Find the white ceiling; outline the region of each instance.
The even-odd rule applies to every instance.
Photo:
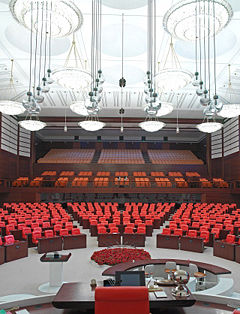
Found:
[[[102,10],[103,14],[102,23],[102,68],[105,79],[102,109],[99,116],[119,116],[119,108],[125,107],[125,116],[134,117],[145,117],[144,106],[143,81],[147,66],[146,41],[147,20],[146,16],[147,12],[146,0],[102,0],[103,5]],[[29,31],[15,21],[11,15],[8,6],[8,0],[0,0],[0,99],[6,98],[6,88],[8,84],[10,64],[10,59],[14,58],[14,75],[17,81],[17,89],[18,95],[17,99],[22,100],[28,84],[29,52]],[[226,84],[228,79],[227,64],[232,64],[234,96],[237,100],[240,96],[240,39],[239,35],[240,21],[240,0],[228,0],[234,9],[234,16],[229,25],[216,37],[217,43],[217,69],[218,93],[224,98]],[[79,99],[80,95],[75,92],[65,90],[53,83],[51,90],[46,96],[41,112],[41,116],[63,116],[66,110],[67,116],[76,116],[68,108],[72,101]],[[173,93],[164,94],[165,100],[172,102],[179,110],[179,118],[201,118],[203,109],[200,105],[193,86],[188,86],[183,90]],[[89,67],[91,36],[91,0],[75,0],[82,12],[84,20],[82,28],[76,33],[78,47],[83,59],[88,61]],[[162,28],[162,16],[176,0],[157,0],[157,54],[159,63],[164,59],[170,40],[169,36]],[[194,44],[174,40],[174,45],[183,69],[195,72],[194,49]],[[54,39],[52,53],[52,70],[63,65],[70,47],[72,38]],[[121,31],[122,13],[124,13],[125,36],[124,41],[124,74],[127,84],[122,95],[118,84],[121,74]],[[167,118],[176,117],[175,109]]]

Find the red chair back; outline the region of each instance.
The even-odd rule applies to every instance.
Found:
[[[188,236],[194,238],[198,237],[197,236],[197,230],[189,230],[188,232]]]
[[[170,228],[163,228],[162,233],[164,235],[170,235],[171,233],[171,232]]]
[[[13,235],[8,235],[4,237],[5,245],[9,245],[14,244],[15,240]]]
[[[131,314],[135,313],[140,314],[150,314],[149,304],[148,287],[139,286],[133,287],[126,286],[124,287],[97,287],[95,290],[95,314],[105,314],[109,312],[109,309],[112,309],[114,314]]]
[[[235,243],[235,235],[229,234],[228,234],[226,238],[225,242],[231,243]]]
[[[54,230],[45,230],[44,232],[44,236],[47,238],[53,237],[54,236],[53,231]]]
[[[61,229],[60,232],[60,236],[67,236],[68,234],[68,229]]]
[[[72,235],[77,235],[81,234],[80,229],[76,228],[73,228],[72,231]]]

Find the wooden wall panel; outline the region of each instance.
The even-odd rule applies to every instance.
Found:
[[[213,177],[221,177],[225,179],[226,180],[240,180],[240,152],[238,152],[231,155],[216,159],[212,160],[212,169]]]
[[[17,165],[18,159],[17,155],[15,155],[13,154],[0,149],[0,178],[16,178],[17,176]]]

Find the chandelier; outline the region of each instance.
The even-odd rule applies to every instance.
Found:
[[[164,15],[163,22],[163,26],[166,31],[172,36],[181,40],[188,41],[195,41],[195,34],[194,27],[191,26],[195,24],[196,14],[196,2],[199,4],[198,17],[202,18],[205,13],[205,6],[208,5],[208,2],[215,2],[215,13],[213,19],[213,11],[212,6],[207,13],[206,19],[211,18],[211,23],[215,23],[216,26],[214,31],[212,27],[208,28],[207,25],[202,24],[201,28],[202,30],[202,35],[203,37],[204,30],[211,36],[215,35],[221,31],[230,21],[233,15],[233,11],[230,5],[227,1],[223,0],[183,0],[173,5]]]
[[[156,90],[157,89],[155,77],[156,77],[156,0],[148,0],[148,9],[147,26],[148,30],[147,32],[148,36],[147,41],[147,67],[148,69],[146,73],[146,77],[144,82],[145,86],[144,92],[146,95],[145,101],[147,106],[144,109],[147,114],[145,121],[139,123],[139,127],[148,132],[154,132],[158,131],[166,125],[163,122],[159,121],[156,116],[158,112],[160,112],[162,105],[161,100]]]
[[[27,119],[20,121],[19,120],[19,125],[23,128],[30,131],[38,131],[42,129],[46,126],[46,123],[39,120],[37,116],[37,115],[32,114],[28,117],[25,118]]]
[[[102,100],[102,94],[103,90],[102,86],[104,82],[104,78],[102,74],[101,65],[101,35],[102,15],[101,0],[92,0],[92,30],[91,53],[91,79],[90,84],[91,89],[88,95],[89,97],[85,99],[85,103],[84,106],[86,107],[88,115],[85,121],[78,122],[78,125],[87,131],[96,131],[102,129],[106,124],[98,120],[98,113],[100,109],[100,103]],[[81,102],[81,109],[79,109],[79,103],[78,108],[79,112],[82,112],[82,106]],[[72,111],[76,110],[77,106],[71,106],[75,109]]]
[[[78,30],[82,25],[83,21],[83,17],[81,12],[78,7],[73,1],[69,0],[68,1],[62,0],[37,0],[33,1],[29,0],[11,0],[9,5],[11,13],[18,23],[31,30],[31,19],[35,20],[34,26],[32,30],[36,32],[40,29],[43,19],[45,25],[47,13],[52,16],[52,20],[51,31],[53,37],[62,37],[67,36]],[[44,14],[39,17],[38,6],[42,6],[43,11],[44,9]]]
[[[70,109],[75,113],[79,115],[86,116],[90,115],[89,114],[86,106],[85,105],[85,101],[83,100],[81,101],[77,101],[73,103],[70,105]]]
[[[17,93],[14,82],[13,73],[13,62],[14,60],[12,58],[11,63],[11,69],[10,76],[9,85],[6,89],[7,95],[6,99],[0,100],[0,112],[4,114],[11,115],[17,115],[21,114],[25,112],[25,109],[20,102],[14,101],[14,99],[17,95]]]
[[[158,73],[155,75],[154,79],[156,82],[157,89],[161,92],[166,91],[172,91],[181,89],[188,85],[192,80],[193,76],[192,73],[187,70],[182,69],[178,58],[174,48],[173,46],[172,37],[170,43],[170,44],[162,69],[159,69]]]
[[[22,104],[27,112],[26,119],[23,121],[19,122],[21,126],[31,131],[38,131],[47,125],[39,120],[38,116],[41,110],[40,104],[44,102],[44,94],[50,91],[50,86],[48,86],[54,82],[51,76],[50,64],[51,60],[51,49],[52,27],[52,10],[48,7],[49,3],[44,0],[42,1],[30,1],[30,28],[31,32],[30,37],[30,48],[29,71],[29,79],[28,90],[26,94],[27,98],[23,100]],[[36,32],[33,32],[34,28]]]
[[[95,120],[92,118],[88,119],[90,120],[85,120],[78,123],[78,125],[84,129],[84,130],[89,131],[97,131],[101,129],[105,126],[105,123],[97,120]]]
[[[229,63],[228,67],[229,73],[229,77],[228,86],[226,92],[225,98],[229,102],[223,105],[221,110],[217,113],[218,115],[224,118],[231,118],[236,117],[240,115],[240,103],[235,103],[232,99],[233,92],[231,80],[231,71],[230,67],[231,65]]]
[[[216,55],[216,35],[218,28],[218,11],[219,0],[209,0],[202,2],[202,0],[195,0],[195,54],[196,66],[195,79],[192,84],[197,88],[196,93],[200,98],[200,103],[204,108],[203,112],[204,118],[203,123],[196,126],[200,131],[207,133],[212,133],[222,128],[222,124],[218,122],[215,122],[215,115],[222,110],[223,104],[219,100],[217,93],[216,68],[217,68]],[[211,50],[213,53],[213,60],[211,57]],[[212,118],[212,122],[208,120]]]
[[[162,129],[165,125],[166,124],[162,122],[152,118],[153,119],[148,118],[150,119],[144,121],[140,123],[139,124],[140,127],[144,130],[148,132],[156,132]]]
[[[74,90],[80,91],[83,93],[89,90],[90,85],[92,80],[91,75],[86,69],[86,61],[84,65],[78,50],[76,44],[75,34],[73,34],[73,38],[71,46],[64,65],[62,68],[54,70],[52,73],[53,79],[62,87]]]
[[[159,110],[157,111],[156,116],[157,117],[166,116],[164,115],[170,114],[173,110],[173,105],[171,103],[165,102],[161,102],[161,106]]]
[[[222,124],[218,122],[212,121],[208,121],[207,119],[207,122],[204,122],[200,124],[196,125],[197,129],[202,132],[207,133],[213,133],[219,130],[223,127],[223,124]]]

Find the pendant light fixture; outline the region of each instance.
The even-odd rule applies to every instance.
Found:
[[[50,67],[47,71],[47,58],[50,65],[51,41],[51,23],[52,19],[51,14],[51,9],[49,10],[48,5],[45,1],[41,2],[34,3],[32,1],[30,7],[31,8],[29,17],[31,22],[30,27],[31,32],[30,37],[30,49],[29,72],[29,83],[27,97],[22,104],[25,109],[26,109],[27,113],[25,120],[18,123],[24,128],[31,131],[37,131],[46,126],[46,123],[39,121],[38,116],[41,110],[40,104],[45,100],[43,94],[48,92],[50,88],[48,85],[52,83]],[[38,54],[40,58],[36,58]]]
[[[216,9],[218,0],[208,0],[203,2],[203,7],[200,7],[199,2],[197,2],[201,0],[196,0],[195,14],[201,16],[198,20],[196,17],[195,21],[198,21],[198,30],[197,34],[199,39],[199,52],[202,48],[201,44],[203,44],[203,56],[199,53],[200,59],[199,65],[200,69],[200,83],[200,87],[197,91],[197,95],[201,96],[200,100],[200,104],[205,107],[203,111],[204,117],[203,123],[199,124],[196,126],[201,132],[212,133],[222,128],[224,126],[219,122],[215,121],[216,114],[222,110],[222,102],[220,102],[217,93],[216,70],[216,24]],[[213,62],[211,59],[211,51],[213,51]],[[202,63],[202,56],[204,61]],[[203,32],[201,31],[203,26]]]
[[[174,48],[173,44],[172,37],[171,38],[169,48],[165,59],[163,62],[163,67],[158,69],[158,73],[156,74],[154,78],[156,82],[157,89],[159,92],[179,90],[185,87],[191,82],[193,78],[193,74],[187,70],[183,69],[182,68],[179,60]]]
[[[232,98],[233,98],[234,91],[232,87],[231,76],[231,66],[229,63],[228,68],[228,72],[229,76],[228,85],[224,98],[229,102],[227,103],[225,103],[222,108],[217,114],[222,117],[225,118],[231,118],[236,117],[240,115],[240,103],[236,103]]]
[[[144,82],[145,86],[144,92],[146,95],[145,102],[146,100],[146,106],[144,109],[147,114],[145,121],[139,123],[139,127],[148,132],[156,132],[163,128],[165,125],[163,122],[159,121],[156,115],[161,108],[161,102],[158,95],[156,87],[156,79],[155,81],[156,73],[156,0],[148,0],[147,30],[148,37],[147,38],[147,69],[146,77]]]
[[[63,67],[58,69],[55,69],[52,73],[53,78],[58,85],[62,86],[62,87],[78,91],[82,94],[86,94],[90,88],[91,82],[91,75],[87,69],[87,61],[82,59],[76,44],[76,40],[75,33],[73,33],[73,37],[72,44],[69,51]]]
[[[104,82],[104,78],[102,73],[101,64],[101,39],[102,17],[102,0],[92,0],[92,29],[91,52],[91,74],[92,80],[91,85],[91,89],[89,93],[89,98],[86,98],[85,102],[85,106],[87,110],[88,114],[85,121],[78,122],[78,125],[87,131],[97,131],[103,128],[106,124],[98,120],[98,113],[100,109],[100,103],[102,99],[102,94],[103,90],[102,86]]]
[[[11,115],[17,115],[21,114],[25,112],[25,108],[23,106],[21,102],[14,101],[17,95],[16,87],[15,87],[13,75],[13,65],[14,61],[15,60],[11,59],[11,65],[10,78],[8,87],[6,87],[6,92],[4,96],[6,98],[2,100],[0,100],[0,112],[4,114]]]
[[[33,1],[29,0],[11,0],[9,6],[11,12],[13,16],[17,21],[19,23],[30,30],[36,32],[41,28],[42,18],[38,19],[38,6],[42,6],[44,11],[49,11],[52,17],[52,37],[61,37],[68,36],[73,33],[77,31],[82,25],[83,21],[83,17],[81,12],[78,6],[71,0],[66,1],[64,0],[37,0]],[[32,29],[31,20],[32,18],[35,22]],[[45,19],[45,13],[44,15],[44,21]]]
[[[186,41],[195,41],[195,34],[193,26],[195,22],[195,16],[196,2],[200,3],[199,4],[199,15],[203,15],[204,8],[206,4],[209,0],[183,0],[174,4],[166,13],[163,18],[163,26],[166,31],[172,36],[178,39]],[[218,34],[223,28],[227,26],[231,19],[233,15],[233,11],[230,5],[227,1],[223,0],[215,0],[215,16],[213,17],[212,9],[207,12],[207,19],[210,18],[212,22],[216,25],[215,29],[211,28],[206,28],[206,29],[210,36]]]

